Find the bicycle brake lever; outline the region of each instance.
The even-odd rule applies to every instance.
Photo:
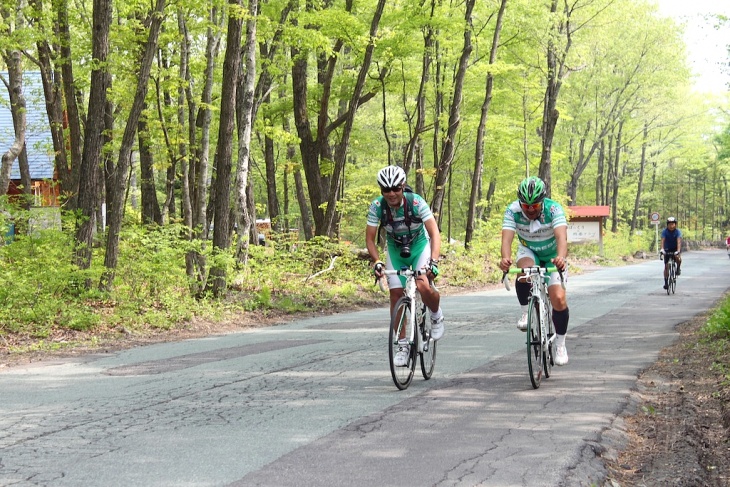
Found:
[[[506,290],[510,291],[511,289],[510,282],[508,276],[508,272],[503,272],[503,276],[502,281],[505,286]]]

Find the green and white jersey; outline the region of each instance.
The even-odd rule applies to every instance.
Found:
[[[515,201],[508,206],[504,214],[502,229],[515,231],[520,244],[532,250],[541,261],[545,262],[557,256],[557,244],[554,229],[563,226],[567,226],[567,222],[563,208],[560,204],[546,197],[543,202],[543,210],[538,220],[529,220],[522,211],[519,200]]]
[[[382,196],[377,197],[370,205],[367,217],[367,225],[376,227],[382,224],[386,231],[388,239],[398,242],[405,236],[410,236],[412,244],[416,243],[423,244],[429,239],[423,222],[433,217],[430,207],[420,195],[413,193],[405,193],[400,206],[391,213],[392,220],[388,221],[386,208],[387,203]],[[406,225],[405,210],[410,206],[410,226]]]

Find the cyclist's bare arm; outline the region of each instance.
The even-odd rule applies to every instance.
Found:
[[[499,264],[500,268],[503,272],[507,272],[512,264],[511,256],[512,254],[512,243],[515,235],[515,231],[506,229],[502,229],[501,259]]]
[[[366,247],[371,258],[373,262],[377,262],[379,259],[379,251],[377,247],[376,240],[377,236],[378,228],[377,226],[372,226],[368,225],[366,228]]]
[[[439,230],[435,218],[430,218],[423,222],[430,239],[431,255],[431,259],[438,261],[440,256],[441,239]]]
[[[565,269],[568,250],[567,237],[567,226],[562,226],[554,229],[557,246],[557,256],[552,261],[555,265],[561,272]]]

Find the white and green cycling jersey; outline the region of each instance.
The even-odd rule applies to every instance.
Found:
[[[430,207],[420,195],[413,193],[405,193],[401,205],[390,214],[391,220],[388,216],[387,203],[381,195],[371,203],[367,217],[367,225],[376,227],[382,224],[385,229],[389,246],[399,247],[401,242],[405,239],[409,242],[413,252],[419,252],[425,247],[429,239],[423,222],[433,217]],[[406,210],[410,210],[407,223],[405,214]]]
[[[557,244],[554,229],[568,225],[562,205],[546,197],[543,201],[543,208],[540,217],[535,220],[528,219],[522,211],[519,200],[515,201],[508,206],[504,214],[502,230],[511,230],[515,232],[521,245],[531,250],[543,263],[557,257]]]

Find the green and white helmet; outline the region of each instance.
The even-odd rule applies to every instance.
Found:
[[[537,204],[542,202],[546,196],[546,190],[544,182],[538,177],[533,176],[524,179],[519,185],[517,193],[520,202],[529,205]]]

